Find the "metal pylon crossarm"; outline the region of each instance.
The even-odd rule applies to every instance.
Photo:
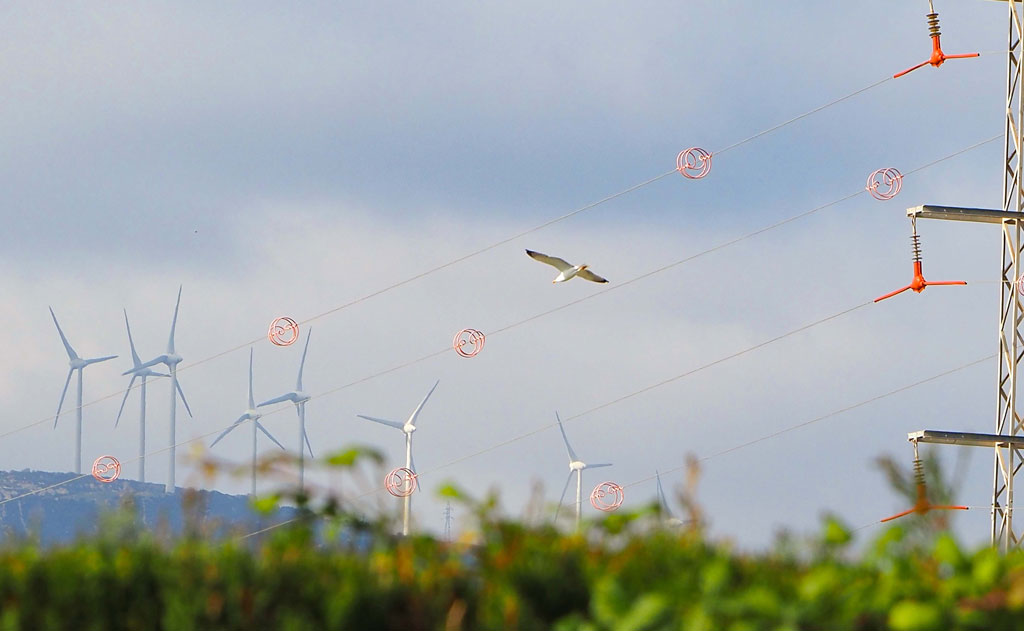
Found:
[[[1019,17],[1011,18],[1009,75],[1003,196],[1004,207],[998,210],[932,205],[924,205],[908,209],[907,214],[913,219],[935,219],[998,224],[1001,228],[1000,302],[998,323],[999,331],[996,426],[994,434],[960,434],[962,442],[965,436],[975,436],[974,443],[960,442],[952,444],[970,444],[994,448],[991,543],[1004,550],[1019,547],[1024,539],[1024,532],[1016,531],[1013,522],[1013,495],[1014,479],[1024,465],[1024,440],[1024,429],[1017,399],[1017,384],[1018,370],[1024,357],[1024,311],[1015,284],[1021,274],[1022,230],[1024,223],[1024,199],[1021,183],[1020,139],[1016,120],[1023,119],[1019,92],[1021,88],[1021,43],[1022,23]],[[1017,16],[1022,3],[1010,2],[1011,16]],[[926,435],[917,438],[923,442],[938,442],[935,437]],[[994,442],[993,436],[1000,437],[1001,442]]]

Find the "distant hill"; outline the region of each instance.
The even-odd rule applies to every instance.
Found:
[[[96,534],[104,516],[126,506],[133,507],[140,528],[169,536],[180,535],[186,526],[218,537],[235,533],[244,534],[290,518],[295,512],[284,507],[271,516],[259,516],[252,510],[249,496],[230,495],[214,491],[177,488],[176,493],[166,493],[163,484],[145,483],[129,480],[117,480],[111,483],[101,483],[89,476],[69,482],[77,474],[25,470],[21,471],[0,471],[0,501],[38,491],[26,497],[0,504],[0,534],[5,541],[13,537],[33,536],[44,545],[68,542],[80,536]]]

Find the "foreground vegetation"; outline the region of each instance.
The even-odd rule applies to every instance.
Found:
[[[886,531],[854,562],[842,553],[850,536],[836,521],[829,521],[821,538],[809,547],[784,545],[764,554],[744,555],[703,540],[698,529],[665,529],[631,532],[646,518],[605,520],[588,539],[502,521],[484,522],[477,545],[447,544],[428,537],[394,538],[367,526],[360,537],[352,538],[352,522],[331,542],[317,541],[309,522],[279,529],[257,547],[241,542],[208,543],[190,538],[168,547],[143,537],[107,538],[44,551],[29,545],[11,545],[0,551],[0,629],[499,629],[620,630],[669,629],[1014,629],[1024,613],[1024,554],[1000,555],[990,548],[966,553],[948,536],[940,535],[926,551],[907,543],[907,533],[899,526]]]
[[[304,508],[300,519],[259,536],[210,542],[197,529],[174,541],[160,541],[136,527],[129,513],[109,517],[100,536],[66,546],[44,549],[27,539],[0,546],[0,630],[235,629],[315,630],[328,629],[488,629],[586,631],[813,629],[1014,629],[1024,617],[1024,553],[1001,555],[991,548],[965,552],[944,530],[935,512],[907,517],[853,553],[850,533],[837,519],[825,519],[821,534],[806,541],[782,540],[769,551],[747,555],[703,537],[700,515],[692,505],[688,521],[670,523],[654,506],[631,514],[617,513],[586,527],[587,536],[567,534],[547,524],[526,525],[497,518],[494,498],[475,503],[451,488],[442,491],[475,513],[478,526],[468,541],[449,543],[425,536],[395,538],[390,521],[370,522],[353,518],[333,499],[312,508],[306,497],[291,498]]]

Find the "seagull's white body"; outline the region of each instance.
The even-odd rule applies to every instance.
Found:
[[[590,271],[588,264],[573,265],[560,258],[547,255],[526,249],[526,253],[535,260],[552,266],[559,270],[559,274],[551,283],[557,283],[564,282],[576,277],[593,282],[602,283],[607,283],[608,281],[602,277]]]

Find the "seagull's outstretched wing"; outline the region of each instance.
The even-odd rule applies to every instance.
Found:
[[[585,268],[577,274],[578,277],[586,280],[598,283],[608,283],[608,280],[596,274]]]
[[[526,252],[530,257],[538,261],[552,266],[556,268],[560,271],[564,271],[575,267],[566,261],[560,258],[550,256],[527,249]]]

